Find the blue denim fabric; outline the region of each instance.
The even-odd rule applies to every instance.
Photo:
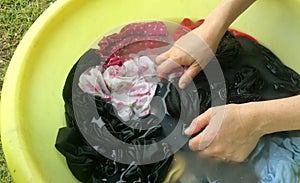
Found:
[[[255,171],[260,178],[261,183],[298,183],[298,175],[300,167],[300,131],[293,131],[291,132],[286,132],[274,134],[269,135],[262,137],[257,146],[250,156],[249,159],[249,163],[253,166]]]

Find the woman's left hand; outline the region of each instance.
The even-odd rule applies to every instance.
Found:
[[[189,128],[185,131],[186,135],[191,135],[197,133],[202,130],[204,130],[189,141],[189,146],[191,150],[196,151],[201,155],[209,157],[213,157],[225,161],[241,162],[245,161],[248,156],[255,147],[259,139],[263,134],[261,131],[259,119],[256,119],[255,112],[251,104],[230,104],[223,106],[224,112],[222,116],[213,114],[220,111],[213,108],[211,108],[193,120]],[[210,123],[221,123],[219,129],[209,128]],[[209,138],[211,138],[211,142],[207,146],[203,147],[203,142],[205,145],[205,141],[210,141]],[[205,134],[215,134],[213,137]],[[222,119],[215,119],[220,118]],[[217,130],[219,131],[212,131]]]

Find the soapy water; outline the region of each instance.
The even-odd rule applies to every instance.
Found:
[[[253,169],[253,167],[246,162],[241,163],[223,162],[219,160],[214,159],[200,156],[194,152],[182,150],[178,153],[182,155],[185,161],[185,165],[184,170],[182,174],[176,183],[187,183],[185,182],[192,183],[230,183],[234,182],[239,183],[256,183],[260,182],[258,177]]]
[[[151,102],[151,110],[149,115],[138,120],[122,121],[117,115],[117,110],[98,98],[89,96],[87,100],[94,100],[93,105],[82,107],[82,103],[77,101],[76,95],[72,96],[74,112],[78,128],[86,141],[100,154],[115,163],[116,167],[123,163],[130,167],[134,164],[142,166],[162,161],[171,158],[175,154],[183,157],[185,162],[182,166],[183,172],[177,182],[202,182],[260,182],[252,165],[248,162],[240,163],[223,162],[213,159],[199,156],[196,152],[191,152],[187,146],[190,137],[185,136],[183,132],[189,125],[191,120],[211,106],[219,106],[228,103],[239,103],[285,97],[293,95],[299,92],[298,81],[299,76],[291,70],[283,66],[279,60],[268,50],[248,39],[239,39],[239,44],[230,44],[230,33],[224,36],[226,44],[220,46],[223,50],[216,52],[221,60],[220,65],[214,54],[211,61],[192,83],[184,90],[178,89],[178,76],[165,77],[166,82],[161,82],[156,74],[147,78],[151,82],[157,82],[157,92]],[[162,42],[165,44],[158,48],[146,48],[129,54],[132,57],[148,56],[154,61],[156,56],[168,50],[174,43],[173,39],[169,37],[169,42]],[[238,58],[246,62],[240,64],[232,63],[229,58],[237,56],[240,43],[244,46],[241,50],[245,48],[257,49],[256,55],[251,58],[241,54]],[[147,132],[142,135],[156,138],[146,142],[140,141],[136,144],[130,142],[130,134],[135,131],[143,130]],[[210,123],[206,128],[216,133],[221,124],[224,110],[220,110],[217,120]],[[83,72],[82,68],[89,69],[84,65],[91,58],[87,57],[78,62],[74,78],[79,77]],[[130,128],[126,133],[115,131],[109,125],[110,119],[109,115],[118,117],[112,120],[117,127]],[[166,22],[170,36],[179,25]],[[75,94],[78,81],[74,79],[73,87]],[[228,85],[226,87],[222,69],[225,73]],[[194,41],[202,41],[193,36]],[[209,140],[203,147],[209,145]],[[144,139],[141,135],[138,139]],[[227,87],[230,89],[228,94]],[[163,136],[154,136],[160,134]],[[266,151],[262,153],[270,153]]]
[[[185,109],[181,108],[180,115],[176,127],[163,139],[156,143],[160,143],[159,147],[164,148],[167,146],[170,151],[167,156],[164,150],[147,160],[142,161],[138,158],[130,156],[124,156],[121,158],[117,158],[117,162],[128,164],[134,162],[139,165],[148,164],[160,161],[178,152],[188,141],[190,137],[184,135],[184,131],[195,117],[199,115],[199,109],[195,108],[193,112],[188,116],[183,114]],[[212,98],[211,102],[211,106],[220,106],[226,104],[226,89],[224,77],[220,66],[214,54],[204,42],[194,34],[193,38],[193,42],[200,42],[206,52],[205,54],[209,55],[211,59],[209,66],[203,69],[211,88],[211,94]],[[165,40],[159,41],[162,46],[155,48],[146,48],[134,53],[128,54],[132,58],[138,58],[146,55],[154,61],[157,56],[171,48],[174,44],[173,34],[177,27],[181,27],[180,25],[172,22],[168,22],[164,22],[168,30],[168,35]],[[157,95],[151,104],[153,109],[152,113],[157,116],[159,120],[154,123],[148,124],[147,123],[141,124],[137,119],[135,123],[129,123],[119,118],[120,121],[130,127],[141,129],[150,129],[154,124],[158,124],[165,118],[161,110],[163,110],[165,115],[168,114],[165,104],[163,103],[164,99]],[[109,139],[114,139],[117,144],[111,144],[112,149],[110,151],[98,152],[109,159],[116,160],[114,155],[110,153],[116,149],[122,149],[125,153],[133,149],[155,149],[157,144],[137,145],[137,146],[123,142],[116,138],[107,131],[105,133]],[[211,125],[206,128],[213,128],[213,135],[210,134],[210,139],[204,144],[202,146],[207,146],[213,139],[221,124],[224,112],[224,107],[219,107],[215,113],[219,115],[219,117],[215,118],[215,122],[211,122]],[[192,101],[196,104],[200,102],[197,94],[194,93],[198,91],[192,81],[191,84],[183,91],[194,97]],[[94,121],[102,127],[101,116],[98,115],[96,104],[89,110],[94,111],[94,116],[98,116]],[[140,42],[140,40],[157,42],[157,39],[153,39],[146,36],[146,39],[142,38],[139,40],[134,40],[125,46],[131,46]],[[179,93],[182,93],[175,82],[174,77],[172,78],[163,78],[167,81],[172,82]],[[107,35],[118,32],[123,26],[111,30]],[[160,79],[157,74],[152,76],[152,82],[156,82]],[[86,140],[93,139],[90,134],[82,133]],[[159,109],[160,113],[156,113],[154,109],[158,106],[164,106],[164,109]],[[74,112],[81,111],[74,106]],[[175,63],[177,68],[181,68],[183,67]],[[176,45],[176,46],[185,50],[181,45]],[[76,76],[82,74],[75,72]],[[74,87],[77,87],[77,83],[74,83]],[[184,106],[182,102],[185,102],[181,100],[181,106]],[[185,27],[181,29],[188,31]],[[99,39],[95,42],[98,43]],[[137,34],[137,37],[141,36]],[[77,64],[80,66],[80,62]],[[145,119],[146,122],[147,115]]]

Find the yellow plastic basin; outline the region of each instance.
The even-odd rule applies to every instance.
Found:
[[[64,157],[56,150],[54,146],[58,129],[65,125],[62,91],[66,77],[71,67],[98,37],[118,26],[135,21],[159,19],[160,20],[179,21],[186,16],[195,20],[206,16],[219,0],[82,0],[59,0],[50,7],[35,23],[28,32],[18,47],[8,69],[1,98],[1,131],[3,147],[11,174],[15,182],[36,182],[41,183],[45,182],[66,183],[77,182],[66,166]],[[273,51],[289,66],[300,72],[300,0],[260,0],[249,9],[231,26],[252,35]]]

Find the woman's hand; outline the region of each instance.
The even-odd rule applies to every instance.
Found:
[[[173,47],[167,51],[163,53],[156,58],[156,62],[158,66],[157,71],[160,78],[166,78],[167,75],[171,73],[177,68],[183,66],[188,68],[181,77],[179,81],[179,87],[182,89],[191,82],[194,77],[206,66],[213,57],[218,45],[221,38],[224,33],[223,31],[220,35],[216,37],[216,32],[211,31],[205,21],[201,26],[188,33],[175,42]]]
[[[255,109],[251,108],[251,105],[245,104],[229,104],[224,107],[224,115],[215,115],[221,110],[215,110],[212,108],[208,110],[193,120],[189,128],[185,131],[186,135],[191,135],[197,133],[199,134],[193,138],[189,141],[189,145],[191,150],[196,151],[201,155],[215,158],[227,161],[241,162],[244,161],[255,147],[259,139],[263,134],[260,127],[259,123],[259,119],[256,119],[255,113]],[[215,129],[209,128],[210,123],[221,123],[219,129]],[[208,140],[207,137],[212,139],[210,143],[207,147],[202,145]],[[212,136],[206,134],[215,134],[213,138]],[[218,126],[217,124],[212,126]],[[199,133],[202,130],[204,130],[200,133]]]
[[[167,78],[167,75],[173,72],[176,68],[184,66],[184,67],[188,67],[188,68],[181,77],[179,81],[179,86],[182,90],[186,85],[191,82],[192,79],[201,71],[201,67],[200,66],[193,57],[181,49],[175,46],[174,46],[166,52],[157,57],[156,62],[158,65],[157,69],[158,75],[161,78]]]
[[[210,54],[215,52],[220,41],[223,36],[231,23],[256,0],[237,0],[231,1],[225,0],[221,0],[215,8],[209,13],[205,19],[204,23],[199,27],[195,29],[178,40],[177,42],[181,40],[187,40],[185,41],[181,41],[181,43],[173,46],[170,50],[164,53],[157,58],[158,69],[158,73],[161,78],[165,78],[165,75],[171,73],[173,69],[179,66],[190,66],[184,74],[179,81],[179,87],[182,88],[190,82],[205,66],[210,60],[205,56],[213,56]]]

